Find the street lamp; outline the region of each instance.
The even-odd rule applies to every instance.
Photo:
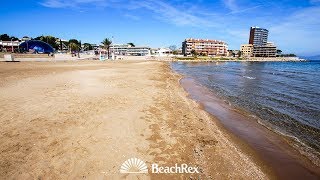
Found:
[[[115,47],[114,44],[114,36],[112,36],[112,45],[113,49],[112,47],[112,53],[111,60],[114,60]],[[108,54],[108,56],[109,56],[109,55]]]
[[[13,40],[12,42],[13,38],[11,38],[12,51],[12,54],[14,52],[13,49]]]

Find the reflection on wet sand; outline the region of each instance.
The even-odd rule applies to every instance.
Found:
[[[220,122],[226,129],[230,131],[236,136],[245,141],[250,147],[256,151],[258,155],[267,165],[271,167],[279,179],[318,179],[316,174],[320,174],[319,170],[312,163],[305,159],[298,153],[291,148],[284,139],[257,123],[255,118],[254,118],[247,113],[231,106],[220,98],[216,97],[213,92],[198,84],[193,79],[187,78],[183,78],[181,83],[190,96],[201,104],[204,108],[207,111],[220,120]]]

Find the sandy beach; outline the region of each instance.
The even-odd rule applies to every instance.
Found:
[[[110,62],[87,61],[83,62],[29,62],[7,63],[0,63],[0,124],[1,128],[0,139],[0,177],[7,179],[158,179],[194,179],[198,178],[205,179],[275,179],[274,174],[263,162],[258,159],[253,151],[236,138],[227,133],[219,124],[216,119],[203,110],[197,103],[190,99],[179,83],[181,76],[172,72],[169,63],[165,62],[150,61]],[[120,174],[119,170],[122,163],[133,156],[143,160],[149,166],[153,163],[170,166],[183,163],[195,165],[200,168],[201,174]]]

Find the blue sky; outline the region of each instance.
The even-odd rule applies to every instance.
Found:
[[[229,49],[239,49],[240,45],[248,42],[249,30],[251,26],[257,26],[269,29],[269,41],[273,42],[286,53],[295,53],[299,55],[313,55],[320,54],[320,0],[202,0],[126,0],[39,0],[12,0],[1,2],[0,11],[0,34],[5,33],[20,37],[27,35],[33,37],[40,35],[52,35],[66,39],[76,38],[83,42],[98,43],[104,38],[114,36],[115,43],[123,43],[132,42],[138,45],[145,45],[153,47],[167,47],[171,45],[181,46],[181,42],[187,37],[225,40],[229,45]]]

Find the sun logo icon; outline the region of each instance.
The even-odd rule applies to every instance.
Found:
[[[148,173],[148,169],[146,164],[141,160],[137,158],[132,158],[127,160],[121,165],[120,172],[121,173],[137,173],[135,174],[142,173]]]

